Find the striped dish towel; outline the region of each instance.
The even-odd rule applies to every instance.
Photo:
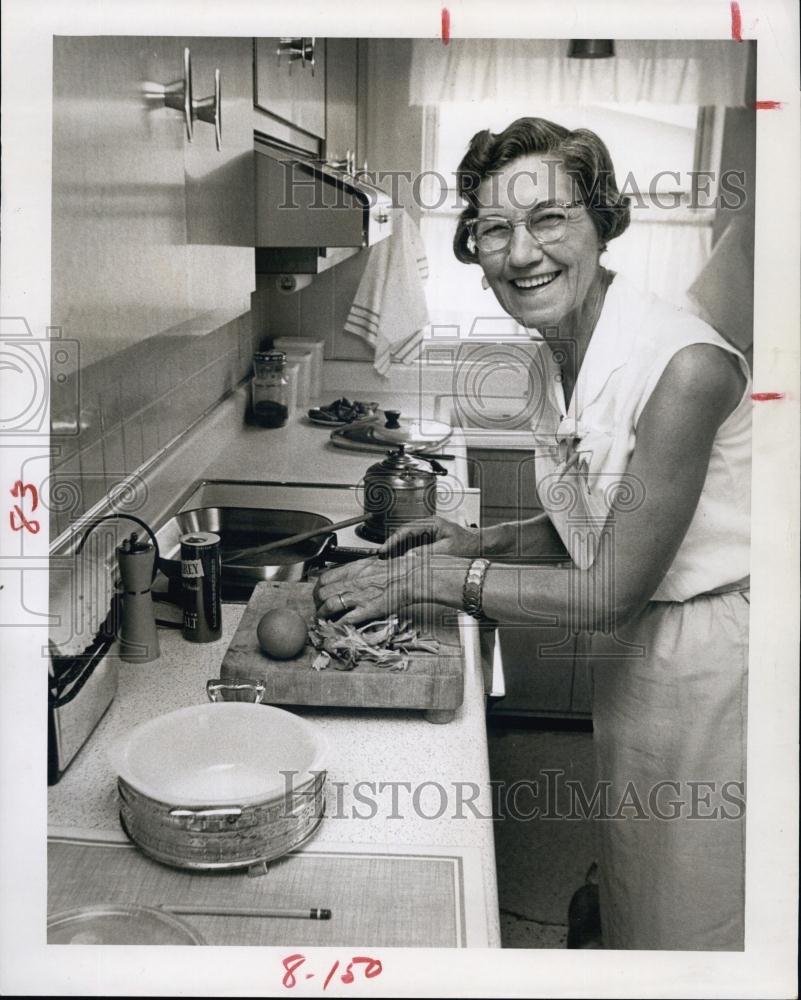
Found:
[[[410,364],[417,356],[429,318],[423,283],[428,275],[428,265],[423,242],[417,227],[403,208],[393,210],[393,235],[373,246],[343,330],[365,340],[375,348],[374,368],[382,375],[387,375],[392,361]]]

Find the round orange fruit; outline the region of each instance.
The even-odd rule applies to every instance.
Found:
[[[288,608],[276,608],[264,613],[257,626],[257,638],[263,652],[274,659],[292,659],[300,654],[308,640],[308,628],[302,616],[295,610]]]

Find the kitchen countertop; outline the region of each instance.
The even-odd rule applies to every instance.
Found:
[[[203,473],[204,477],[295,482],[302,480],[307,482],[354,485],[361,482],[368,466],[385,458],[385,452],[352,451],[330,444],[331,428],[311,423],[299,409],[284,427],[271,430],[245,424],[234,439],[219,449]],[[460,430],[455,430],[452,437],[438,450],[455,456],[455,460],[444,462],[450,478],[464,487],[468,487],[467,466],[464,444]],[[419,411],[419,404],[414,396],[405,394],[371,393],[370,399],[378,402],[380,408],[388,407],[401,410],[403,420],[431,419],[431,414]],[[330,403],[336,394],[327,392],[324,398],[310,401],[310,407]]]
[[[331,749],[327,794],[327,816],[311,844],[365,845],[369,851],[398,846],[464,849],[480,855],[481,884],[472,903],[479,901],[486,911],[486,941],[492,947],[500,944],[483,681],[475,631],[464,619],[465,671],[464,701],[451,722],[440,726],[426,721],[420,711],[297,709],[298,713],[318,724],[328,737]],[[49,821],[52,828],[119,831],[115,776],[105,754],[107,746],[116,737],[144,719],[205,700],[205,680],[218,676],[222,658],[244,610],[244,605],[224,605],[222,639],[205,645],[186,644],[177,630],[159,631],[161,657],[150,664],[120,663],[118,694],[104,718],[58,784],[49,789]],[[222,420],[215,414],[210,426],[193,431],[209,459],[198,478],[354,485],[374,458],[367,453],[348,452],[328,444],[326,429],[311,424],[297,414],[286,428],[264,430]],[[464,451],[452,438],[446,449],[459,457],[450,466],[456,476],[466,474]],[[391,401],[400,409],[404,403],[393,396]]]

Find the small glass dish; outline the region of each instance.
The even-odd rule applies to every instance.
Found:
[[[47,944],[114,945],[205,945],[205,940],[189,923],[170,913],[155,907],[111,904],[81,907],[53,914],[47,919]]]

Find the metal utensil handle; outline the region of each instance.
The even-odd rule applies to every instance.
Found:
[[[263,700],[266,693],[266,686],[259,682],[254,684],[246,683],[225,683],[218,679],[211,679],[207,681],[206,688],[207,695],[210,701],[214,703],[223,701],[222,692],[238,692],[245,691],[252,692],[254,696],[253,700],[255,704],[260,704]]]
[[[377,547],[368,547],[364,548],[334,545],[325,552],[325,560],[338,563],[347,563],[377,556],[379,551]]]
[[[283,539],[261,545],[243,549],[226,556],[224,563],[230,564],[245,555],[249,556],[258,555],[271,551],[287,547],[323,534],[329,534],[341,529],[359,524],[364,521],[365,515],[361,514],[342,521],[293,535]]]

